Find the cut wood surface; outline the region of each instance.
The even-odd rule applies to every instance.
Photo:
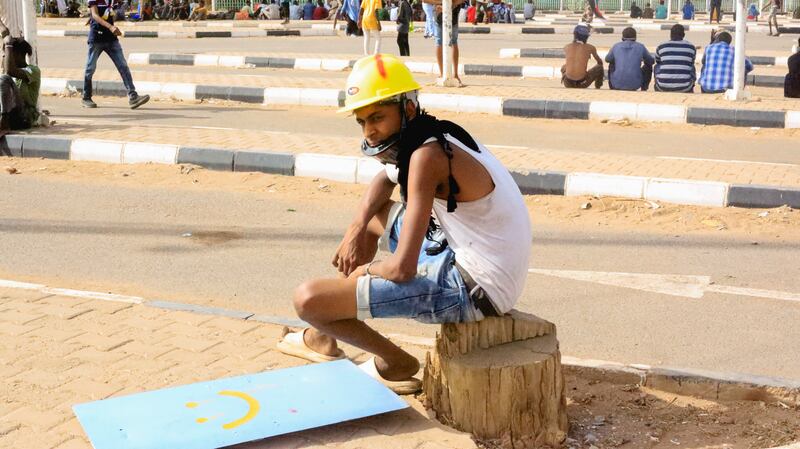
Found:
[[[555,326],[551,323],[535,316],[517,311],[512,311],[502,317],[490,317],[475,323],[444,324],[437,335],[435,350],[428,353],[424,375],[424,404],[434,411],[441,422],[474,435],[480,440],[491,440],[503,447],[516,449],[560,445],[566,436],[568,428],[564,379],[560,362],[560,355]]]

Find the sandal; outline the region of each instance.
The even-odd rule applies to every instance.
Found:
[[[305,359],[306,360],[319,363],[340,360],[346,358],[345,352],[338,348],[338,354],[334,356],[325,355],[311,349],[304,341],[304,334],[307,328],[296,332],[290,332],[284,335],[282,339],[276,344],[276,348],[281,352],[285,354]]]
[[[391,381],[383,378],[378,371],[375,362],[375,356],[363,363],[358,365],[362,370],[398,395],[409,395],[419,392],[422,388],[422,383],[419,379],[412,377],[407,380],[399,381]]]

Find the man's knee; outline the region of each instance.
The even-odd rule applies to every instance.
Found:
[[[312,322],[319,318],[321,305],[320,296],[320,291],[319,282],[312,280],[303,283],[294,290],[293,304],[297,314],[302,319],[306,321]]]

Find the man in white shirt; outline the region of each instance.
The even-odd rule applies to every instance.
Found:
[[[365,324],[363,320],[373,318],[408,318],[427,323],[471,322],[510,311],[521,295],[527,275],[532,234],[527,208],[519,189],[507,169],[482,145],[455,123],[439,120],[423,111],[417,99],[420,86],[400,59],[392,55],[378,54],[357,60],[345,86],[345,106],[339,112],[352,112],[363,133],[362,153],[384,164],[387,169],[379,171],[369,186],[353,220],[331,261],[344,278],[313,279],[295,289],[294,306],[299,316],[313,327],[296,332],[287,331],[276,347],[284,353],[319,362],[345,358],[336,341],[342,340],[376,356],[359,367],[400,395],[418,392],[422,383],[413,377],[419,369],[419,361]],[[375,259],[379,245],[392,253],[384,258]],[[390,200],[398,184],[403,202]]]

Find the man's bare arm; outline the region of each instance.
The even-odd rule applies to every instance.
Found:
[[[347,230],[332,259],[332,264],[342,273],[347,276],[360,265],[368,262],[367,258],[372,256],[368,254],[367,242],[367,227],[369,223],[388,202],[396,186],[388,177],[385,170],[381,170],[372,180],[360,204],[356,215]]]
[[[592,55],[596,61],[598,65],[603,66],[604,63],[597,52],[596,48],[593,45],[592,48]]]
[[[398,283],[407,282],[416,276],[418,259],[430,220],[435,193],[442,174],[442,170],[446,170],[447,160],[438,143],[426,144],[412,154],[409,170],[408,189],[408,198],[401,231],[397,248],[395,252],[382,262],[374,263],[370,269],[370,273]]]
[[[97,6],[92,6],[90,10],[92,19],[99,24],[109,30],[114,34],[118,36],[122,34],[120,30],[115,26],[111,24],[104,19],[99,13]]]

